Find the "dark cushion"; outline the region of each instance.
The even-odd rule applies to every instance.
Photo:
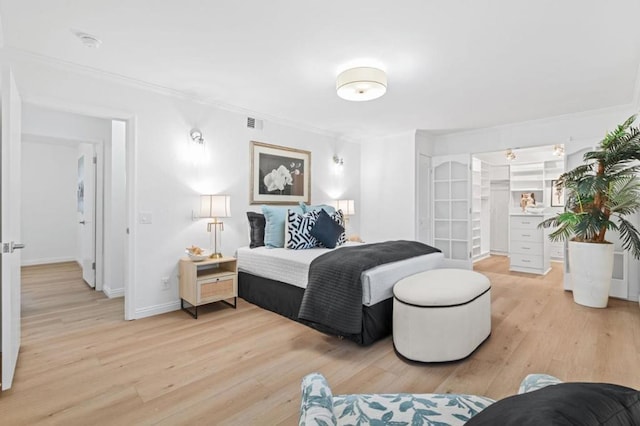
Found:
[[[636,425],[640,424],[640,392],[633,389],[612,384],[598,383],[561,383],[523,394],[509,397],[490,405],[467,422],[465,426],[492,425],[516,425],[520,426],[539,425],[570,425],[593,426]]]
[[[318,217],[313,227],[310,232],[312,236],[322,243],[326,248],[335,248],[340,237],[344,232],[344,227],[340,225],[332,219],[326,211],[321,208],[318,213]]]
[[[247,212],[247,216],[249,221],[250,227],[250,248],[254,248],[264,246],[265,225],[266,223],[264,215],[260,213],[252,212]]]

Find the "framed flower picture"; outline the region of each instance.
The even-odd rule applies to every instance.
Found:
[[[296,204],[301,201],[306,203],[310,202],[311,153],[307,151],[263,143],[261,142],[251,141],[251,185],[250,204],[280,204],[287,205]]]

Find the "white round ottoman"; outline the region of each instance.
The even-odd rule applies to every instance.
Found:
[[[490,281],[486,276],[469,270],[457,269],[437,269],[416,274],[398,281],[393,288],[393,342],[398,353],[411,360],[425,362],[437,362],[458,360],[467,357],[491,334],[491,308]]]

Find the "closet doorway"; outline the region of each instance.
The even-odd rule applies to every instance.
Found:
[[[478,191],[482,196],[482,211],[490,214],[480,216],[481,247],[490,247],[473,260],[479,260],[490,255],[510,256],[512,235],[510,229],[512,216],[536,212],[541,219],[543,215],[553,215],[562,211],[563,205],[553,198],[552,185],[565,170],[564,146],[560,144],[526,148],[511,149],[484,153],[473,154],[474,176],[480,176],[475,184],[479,187]],[[536,257],[527,262],[540,261],[540,257],[548,259],[542,263],[548,264],[549,261],[564,262],[563,242],[552,243],[538,240],[530,247],[525,247]],[[523,209],[521,202],[525,198],[530,201],[526,213]],[[532,219],[538,220],[538,216],[531,216]],[[484,194],[488,194],[488,200],[485,200]]]

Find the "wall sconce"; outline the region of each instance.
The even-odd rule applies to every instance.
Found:
[[[230,217],[230,195],[201,195],[200,218],[212,218],[213,220],[207,224],[207,231],[211,233],[212,244],[211,245],[212,251],[211,258],[219,258],[223,257],[219,250],[221,246],[221,233],[224,229],[223,222],[218,220],[219,218]],[[218,232],[218,227],[220,228],[220,232]]]
[[[508,161],[511,161],[515,159],[516,157],[516,156],[512,149],[507,149],[505,155]]]
[[[555,144],[553,148],[553,155],[556,156],[560,157],[564,155],[564,148],[562,145],[558,144]]]
[[[202,132],[197,128],[193,128],[190,132],[190,136],[192,140],[198,144],[203,144],[204,140]]]
[[[334,164],[336,164],[336,166],[343,166],[344,162],[343,158],[339,157],[337,157],[339,156],[334,154],[333,159]]]

